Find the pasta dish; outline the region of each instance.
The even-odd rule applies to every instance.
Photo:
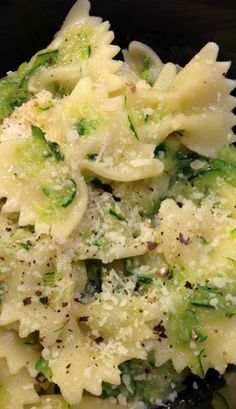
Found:
[[[0,409],[118,409],[125,405],[128,409],[144,409],[150,406],[172,408],[187,388],[188,379],[193,379],[192,388],[195,395],[210,368],[223,376],[228,366],[236,364],[236,154],[234,143],[236,139],[232,129],[236,122],[234,114],[235,98],[230,94],[236,83],[225,76],[231,64],[217,61],[218,45],[209,43],[183,68],[171,62],[164,64],[153,50],[140,42],[132,41],[127,50],[123,50],[124,61],[115,58],[121,49],[112,43],[114,35],[109,29],[109,23],[89,15],[90,5],[87,0],[78,0],[48,47],[38,52],[27,62],[0,80],[0,370]],[[209,403],[214,409],[235,408],[234,389],[236,378],[231,366],[231,371],[226,373],[223,384],[211,392]]]

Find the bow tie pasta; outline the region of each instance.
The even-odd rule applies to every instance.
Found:
[[[228,365],[236,365],[236,250],[236,151],[233,143],[236,139],[232,129],[236,123],[234,114],[235,98],[230,94],[236,83],[225,77],[230,63],[217,61],[218,45],[210,42],[183,68],[171,62],[165,64],[150,47],[134,40],[123,53],[124,62],[114,59],[120,48],[112,44],[114,36],[108,23],[90,15],[90,3],[86,0],[78,0],[72,8],[60,30],[47,48],[35,54],[30,61],[0,80],[0,385],[0,406],[9,409],[119,409],[124,406],[130,409],[171,405],[177,398],[182,399],[189,393],[187,385],[194,379],[194,397],[203,396],[209,406],[224,402],[231,409],[234,373],[226,372]],[[218,390],[205,393],[199,378],[205,378],[209,369],[217,371],[227,385],[212,386]]]

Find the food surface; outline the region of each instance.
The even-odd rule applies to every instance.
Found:
[[[203,402],[202,381],[213,369],[220,382],[207,394],[210,409],[234,409],[233,389],[236,382],[233,367],[236,363],[236,161],[235,136],[232,129],[236,122],[232,111],[236,104],[230,93],[235,88],[235,82],[226,78],[230,63],[217,61],[218,45],[210,42],[183,68],[173,63],[163,63],[153,50],[141,43],[134,41],[123,51],[124,61],[114,59],[120,48],[111,44],[114,38],[108,22],[89,15],[90,6],[88,0],[78,0],[48,47],[35,54],[32,59],[0,80],[0,362],[0,409],[117,409],[125,405],[128,409],[143,409],[151,405],[176,408],[190,384],[197,403]],[[222,378],[230,364],[232,369]]]

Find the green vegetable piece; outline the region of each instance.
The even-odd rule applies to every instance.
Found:
[[[93,161],[95,161],[98,155],[99,154],[93,153],[89,154],[87,154],[86,159]]]
[[[127,98],[125,95],[125,108],[127,112],[127,116],[130,129],[133,134],[138,141],[139,139],[139,137],[136,130],[134,123],[132,119],[131,113],[129,112],[129,108],[127,102]]]
[[[65,208],[69,206],[73,201],[76,195],[77,187],[76,182],[72,179],[71,178],[72,185],[67,191],[67,192],[62,201],[61,205]]]
[[[236,167],[233,166],[225,163],[221,161],[215,161],[211,163],[211,169],[202,172],[196,177],[192,181],[195,186],[201,189],[214,189],[214,187],[221,178],[224,182],[225,182],[234,187],[236,187]]]
[[[150,116],[149,114],[145,113],[145,111],[141,109],[138,113],[140,121],[142,122],[140,123],[147,123]]]
[[[65,208],[69,206],[73,201],[76,195],[77,191],[77,187],[76,183],[72,178],[71,180],[67,180],[62,183],[62,188],[61,190],[57,190],[53,187],[55,186],[47,185],[43,185],[41,188],[43,193],[48,197],[49,201],[46,211],[49,214],[53,213],[56,209],[61,207]]]
[[[29,251],[32,246],[32,244],[30,240],[27,240],[19,243],[20,247],[24,248],[22,249]]]
[[[47,287],[51,287],[55,285],[56,277],[55,272],[48,272],[44,274],[44,285]]]
[[[235,238],[236,238],[236,228],[234,229],[230,232],[232,237]]]
[[[46,111],[54,107],[52,106],[54,105],[50,105],[45,107],[40,107],[38,108],[42,111]]]
[[[203,334],[199,333],[197,333],[198,338],[196,339],[200,342],[204,342],[207,338],[207,336]]]
[[[188,308],[182,311],[179,309],[177,314],[171,313],[169,318],[168,329],[169,336],[173,339],[173,342],[177,342],[177,344],[183,344],[188,343],[192,340],[202,342],[204,342],[207,338],[198,322],[198,314],[192,309]]]
[[[131,118],[130,114],[128,114],[128,120],[130,129],[134,135],[136,139],[140,140],[139,139],[139,138],[134,124]]]
[[[46,221],[47,219],[55,216],[60,208],[67,208],[74,200],[76,196],[77,192],[77,186],[75,181],[71,179],[62,180],[59,184],[58,188],[55,188],[54,185],[45,185],[41,186],[42,191],[45,196],[45,200],[42,202],[41,209],[41,215]]]
[[[148,286],[152,284],[153,280],[152,278],[147,276],[141,275],[140,274],[137,278],[137,284],[140,286]]]
[[[23,77],[19,85],[19,87],[23,89],[27,89],[28,83],[31,76],[36,73],[40,67],[45,67],[55,65],[57,61],[58,55],[59,50],[55,50],[49,51],[38,54],[37,54],[33,57],[29,63],[24,66],[25,75]]]
[[[216,307],[211,302],[212,298],[215,298],[219,292],[220,291],[216,288],[211,287],[207,286],[200,286],[195,290],[194,291],[193,295],[191,298],[191,304],[195,306],[204,308],[215,309]]]
[[[202,363],[202,361],[201,357],[203,353],[205,350],[206,349],[202,349],[199,354],[196,358],[197,361],[195,369],[197,374],[201,377],[203,378],[205,374],[204,371]]]
[[[151,60],[150,56],[145,56],[144,59],[143,64],[143,68],[140,73],[140,77],[146,81],[150,86],[153,86],[154,82],[152,77],[150,67],[151,69]]]
[[[94,42],[93,35],[94,31],[92,27],[91,28],[85,27],[77,26],[73,28],[67,33],[66,37],[60,47],[59,53],[58,64],[72,64],[89,58],[92,52],[92,47]]]
[[[43,185],[45,186],[42,186],[42,190],[43,192],[46,196],[50,196],[50,194],[51,194],[55,191],[52,189],[53,188],[47,185]]]
[[[232,258],[228,257],[226,257],[226,261],[227,259],[229,263],[235,268],[236,268],[236,260]]]
[[[234,145],[225,145],[221,150],[218,155],[218,158],[223,161],[231,165],[236,166],[236,149]]]
[[[213,398],[212,402],[211,402],[214,409],[230,409],[230,407],[227,402],[224,396],[219,392],[214,392],[213,394]]]
[[[88,128],[87,130],[86,127],[86,118],[82,118],[78,123],[77,126],[77,130],[79,134],[79,135],[84,136],[82,135],[87,135],[89,132]]]
[[[109,210],[109,214],[113,216],[118,220],[120,221],[124,221],[128,222],[127,221],[124,216],[120,213],[113,207],[112,206]]]
[[[134,268],[135,270],[135,265],[136,261],[135,258],[127,258],[124,260],[124,264],[125,270],[128,275],[132,275],[133,273]]]
[[[15,73],[12,73],[0,80],[0,125],[6,117],[10,116],[13,111],[15,107],[19,107],[22,103],[27,101],[27,92],[26,92],[19,88],[19,79]]]
[[[4,298],[4,296],[6,287],[4,283],[1,282],[0,285],[0,304],[1,306]]]
[[[45,297],[40,297],[39,299],[40,303],[44,305],[48,305],[48,301],[49,301],[47,296],[43,296]]]
[[[89,44],[87,48],[88,51],[87,52],[89,58],[91,56],[92,48]]]
[[[14,398],[13,398],[11,393],[6,389],[4,385],[0,385],[0,399],[1,407],[3,408],[12,407],[12,406],[14,403]]]
[[[171,133],[172,136],[179,136],[180,137],[184,135],[185,131],[183,130],[177,130]]]
[[[204,245],[210,244],[208,242],[208,241],[205,237],[201,236],[199,238],[201,243]]]
[[[32,137],[36,140],[43,144],[45,144],[45,149],[42,154],[45,158],[51,157],[53,156],[56,160],[57,161],[63,161],[64,159],[64,153],[63,155],[60,151],[60,147],[58,143],[49,141],[45,138],[43,131],[38,127],[34,126],[32,126]]]
[[[52,153],[57,161],[63,161],[64,159],[64,154],[61,153],[60,150],[59,144],[56,142],[47,141],[49,147]]]
[[[94,296],[95,293],[99,293],[102,291],[102,287],[103,279],[106,277],[107,273],[107,269],[101,266],[102,265],[98,262],[94,262],[96,261],[90,262],[88,260],[87,267],[87,271],[88,279],[84,293],[89,296]]]
[[[153,403],[157,400],[165,400],[167,396],[174,391],[179,392],[185,389],[183,382],[183,374],[177,374],[170,361],[159,367],[156,367],[155,362],[152,356],[149,356],[148,359],[144,360],[133,359],[125,362],[120,365],[119,368],[121,372],[121,385],[111,385],[107,383],[103,383],[103,391],[102,396],[105,398],[116,397],[120,394],[126,397],[127,402],[137,401],[141,401],[146,403],[148,407],[152,407]],[[123,380],[128,378],[128,384]]]
[[[79,119],[76,125],[77,133],[78,131],[79,136],[86,136],[94,132],[102,122],[102,118],[101,115],[97,114],[94,114],[92,118],[83,117]]]
[[[35,368],[35,369],[41,373],[49,380],[52,378],[52,372],[49,366],[49,365],[48,361],[42,358],[36,363]]]
[[[33,125],[31,127],[32,133],[32,137],[39,141],[45,143],[46,145],[47,141],[42,130],[38,127]]]

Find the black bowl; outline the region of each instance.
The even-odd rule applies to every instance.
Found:
[[[232,60],[232,66],[229,73],[229,77],[236,78],[236,0],[167,0],[163,1],[153,0],[92,0],[92,14],[97,15],[109,20],[116,36],[115,43],[127,48],[129,41],[136,40],[144,42],[153,48],[165,62],[171,61],[182,65],[186,64],[201,48],[207,41],[215,41],[220,47],[220,60]],[[21,62],[28,60],[34,53],[48,44],[54,34],[59,28],[71,6],[76,0],[0,0],[0,76],[4,76],[7,71],[16,69]],[[178,409],[210,409],[210,390],[220,385],[222,381],[214,371],[210,371],[204,381],[200,382],[200,389],[197,393],[191,387],[194,378],[189,380],[187,390],[172,407]]]

